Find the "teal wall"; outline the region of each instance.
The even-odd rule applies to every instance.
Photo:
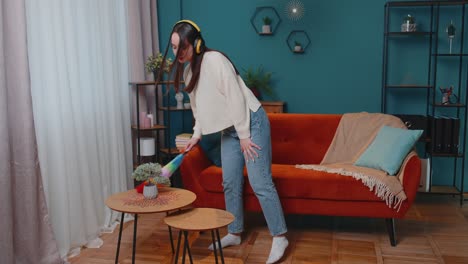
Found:
[[[158,0],[158,7],[160,43],[161,51],[166,47],[173,24],[182,18],[194,20],[200,27],[207,46],[225,52],[239,69],[263,65],[265,70],[273,72],[273,85],[277,98],[265,98],[286,101],[288,113],[341,113],[365,111],[370,112],[380,112],[381,102],[382,58],[384,19],[384,1],[367,0],[351,1],[336,0],[318,1],[302,1],[305,7],[305,16],[297,22],[288,20],[284,12],[285,6],[290,1],[244,0],[233,1],[221,0],[178,1],[170,0]],[[411,47],[415,47],[414,57],[401,67],[392,70],[391,74],[396,82],[407,79],[424,80],[428,75],[424,72],[427,62],[427,54],[416,42],[404,47],[398,44],[393,52],[405,54]],[[283,20],[273,36],[259,36],[249,21],[258,6],[273,6]],[[397,92],[389,95],[389,105],[394,112],[426,114],[425,94]],[[285,42],[291,30],[306,30],[312,42],[304,54],[293,54]],[[451,175],[446,174],[453,169],[453,161],[437,159],[434,178],[434,184],[451,184]],[[396,97],[400,103],[395,104]],[[264,16],[260,14],[258,19]]]
[[[194,20],[201,28],[207,46],[227,53],[239,69],[263,65],[265,70],[273,72],[273,87],[279,99],[286,102],[288,112],[309,113],[339,113],[361,111],[380,111],[381,57],[383,21],[383,6],[379,1],[363,0],[358,4],[348,1],[337,0],[327,1],[303,1],[307,13],[302,20],[294,23],[287,20],[284,14],[284,8],[287,1],[252,1],[242,0],[236,1],[214,0],[189,1],[185,0],[182,11],[184,18]],[[282,22],[273,36],[261,36],[256,33],[249,21],[257,6],[274,6],[282,18]],[[161,47],[166,47],[169,35],[173,25],[179,18],[179,1],[169,0],[159,0],[158,4],[160,27],[160,37]],[[311,41],[308,51],[301,55],[291,53],[286,44],[286,39],[291,30],[307,30]]]

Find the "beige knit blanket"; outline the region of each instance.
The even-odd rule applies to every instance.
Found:
[[[353,165],[355,162],[373,141],[381,127],[385,125],[393,127],[406,129],[406,127],[400,119],[391,115],[376,113],[369,113],[364,112],[356,113],[344,114],[338,126],[331,144],[328,149],[320,165],[296,165],[297,168],[323,171],[352,177],[359,180],[380,198],[385,201],[389,207],[399,210],[402,202],[407,198],[403,190],[402,182],[403,178],[403,169],[395,176],[390,176],[385,172],[380,170],[357,166]],[[407,156],[402,165],[402,169],[411,157],[416,154],[413,150]]]

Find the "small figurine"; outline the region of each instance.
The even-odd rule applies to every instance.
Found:
[[[451,20],[451,22],[449,26],[447,27],[446,31],[448,35],[449,41],[449,49],[450,55],[452,52],[452,42],[455,36],[455,33],[456,29],[454,25],[453,24],[453,20]]]
[[[442,94],[442,103],[443,105],[452,104],[451,98],[452,94],[456,99],[458,102],[458,98],[453,92],[453,86],[450,86],[450,88],[445,88],[439,87],[440,90]]]

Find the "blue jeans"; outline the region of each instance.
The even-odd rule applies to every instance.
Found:
[[[246,165],[250,184],[261,205],[270,233],[274,236],[286,233],[287,229],[282,208],[280,202],[275,186],[272,180],[271,168],[272,158],[270,127],[268,117],[261,106],[256,112],[250,111],[250,130],[252,142],[261,147],[261,151],[255,148],[259,156],[254,162],[250,161],[246,162],[240,146],[240,141],[234,127],[223,130],[221,144],[221,152],[224,192],[227,211],[231,212],[235,217],[235,221],[228,226],[229,233],[241,233],[244,229],[243,189],[244,185],[243,169],[245,164]]]

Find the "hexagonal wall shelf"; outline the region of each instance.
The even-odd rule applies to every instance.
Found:
[[[302,30],[294,30],[289,33],[289,34],[286,40],[286,42],[291,52],[295,53],[300,54],[304,53],[306,49],[307,49],[311,42],[309,37],[306,31]]]
[[[257,7],[255,11],[250,20],[253,27],[257,33],[257,34],[262,35],[273,35],[282,21],[278,13],[274,7],[270,6],[260,6],[262,7]],[[267,17],[271,19],[271,26],[269,31],[268,32],[268,27],[265,27],[263,20]],[[258,17],[258,15],[260,15],[263,14],[262,18]],[[260,28],[258,25],[262,25],[261,27],[262,30],[259,30]],[[274,16],[273,18],[271,17]]]

